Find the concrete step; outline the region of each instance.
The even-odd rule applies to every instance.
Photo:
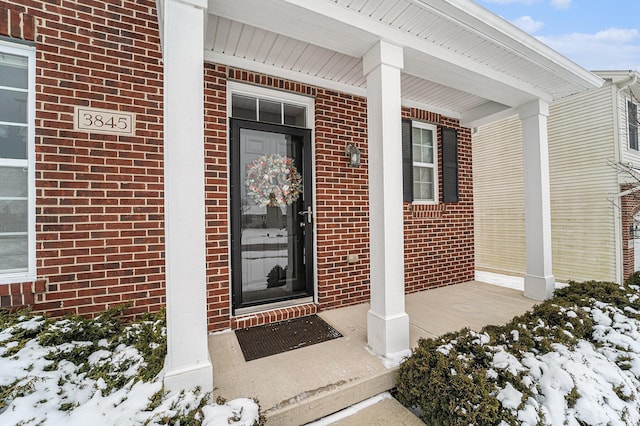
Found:
[[[281,405],[270,408],[265,412],[268,425],[301,425],[335,413],[387,391],[396,387],[397,367],[374,375],[349,381],[344,381],[333,386],[326,386],[311,392],[305,392],[295,396]]]
[[[257,398],[271,426],[301,425],[329,415],[395,387],[397,368],[387,368],[388,364],[367,349],[367,319],[368,303],[320,312],[319,316],[341,333],[343,337],[279,354],[246,362],[234,333],[230,331],[212,334],[209,338],[209,347],[214,373],[214,395],[230,399],[242,397]],[[433,337],[465,327],[476,329],[488,324],[501,324],[531,308],[536,302],[524,298],[521,292],[475,282],[470,282],[407,295],[405,304],[410,318],[410,339],[412,348],[421,337]]]
[[[424,424],[420,419],[396,400],[387,392],[385,392],[332,415],[311,423],[305,426],[412,426],[423,426]]]

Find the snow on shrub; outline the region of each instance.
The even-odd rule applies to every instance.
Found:
[[[416,408],[428,424],[451,425],[582,425],[609,424],[640,425],[640,300],[637,286],[629,283],[624,286],[599,282],[584,282],[557,291],[554,298],[538,305],[531,311],[502,326],[488,326],[478,333],[467,329],[434,339],[422,340],[409,358],[399,367],[398,398],[407,406]]]
[[[0,424],[41,425],[148,425],[152,424],[189,425],[215,425],[224,419],[224,424],[248,426],[265,422],[257,403],[248,399],[212,402],[210,394],[201,392],[198,388],[186,390],[170,395],[164,390],[159,376],[166,353],[166,333],[164,312],[147,316],[142,320],[125,326],[120,320],[122,308],[108,311],[94,319],[74,317],[56,321],[26,312],[12,313],[0,311]]]

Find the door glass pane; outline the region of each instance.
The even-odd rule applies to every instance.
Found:
[[[26,123],[27,119],[27,92],[20,92],[12,90],[0,89],[0,121],[16,123]]]
[[[284,104],[284,124],[294,126],[302,127],[306,127],[306,119],[305,115],[306,108],[301,106],[294,105]]]
[[[26,168],[16,167],[0,167],[0,197],[28,197],[28,176]]]
[[[28,130],[26,126],[20,126],[4,125],[0,124],[0,158],[23,159],[27,159],[27,138]]]
[[[273,123],[278,124],[282,124],[281,112],[281,108],[282,104],[278,102],[263,100],[261,99],[259,102],[259,116],[258,120],[261,122]]]
[[[288,135],[247,129],[241,129],[240,134],[241,247],[242,297],[243,303],[254,303],[285,298],[306,292],[304,268],[304,230],[301,224],[305,218],[299,214],[303,207],[302,192],[301,145]]]
[[[257,120],[256,98],[247,96],[233,94],[232,97],[232,117],[244,119]]]
[[[0,53],[0,86],[19,88],[24,89],[28,89],[28,75],[27,71],[28,65],[28,59],[27,57],[4,53]]]
[[[23,235],[13,235],[9,236],[0,234],[0,271],[6,271],[10,270],[15,272],[19,272],[28,270],[28,237],[26,233]]]
[[[27,200],[0,200],[0,233],[13,232],[27,232],[28,227]]]

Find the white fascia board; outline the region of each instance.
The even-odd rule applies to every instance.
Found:
[[[431,0],[427,3],[423,0],[412,0],[415,2],[447,19],[455,21],[469,30],[500,45],[516,55],[533,62],[539,66],[561,76],[567,81],[585,89],[601,87],[603,83],[602,79],[590,72],[504,19],[476,3],[468,0]]]
[[[542,99],[548,102],[552,102],[552,96],[548,93],[534,87],[512,77],[502,76],[502,78],[494,73],[490,75],[476,72],[472,69],[437,58],[419,54],[411,50],[407,50],[405,57],[405,67],[403,71],[407,74],[467,93],[495,102],[515,107],[521,104],[529,102],[534,99]]]
[[[461,122],[461,126],[472,128],[483,126],[509,117],[518,113],[517,112],[516,108],[493,102],[488,102],[484,104],[462,113]]]
[[[331,2],[312,0],[282,0],[288,3],[293,4],[322,16],[328,17],[345,25],[363,30],[391,43],[411,49],[427,57],[434,57],[439,60],[456,66],[507,86],[516,90],[548,101],[552,100],[549,94],[530,84],[500,72],[494,69],[458,54],[446,48],[425,41],[412,35],[371,19],[356,12],[345,9]],[[407,59],[405,59],[405,71],[418,77],[432,80],[433,76],[424,74],[428,71],[424,68],[416,68],[410,71]],[[321,45],[322,40],[314,40],[312,44]],[[281,32],[282,21],[278,29],[273,28],[272,31]],[[486,97],[468,90],[464,90],[475,95]]]

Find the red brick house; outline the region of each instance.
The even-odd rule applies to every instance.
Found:
[[[550,101],[600,85],[599,79],[471,1],[348,0],[206,1],[202,0],[6,1],[0,7],[0,301],[3,309],[27,305],[52,314],[93,314],[126,302],[130,317],[167,306],[169,351],[165,379],[169,387],[195,383],[211,388],[211,367],[206,345],[207,332],[271,322],[347,305],[369,302],[369,346],[385,357],[408,349],[408,318],[404,310],[404,293],[473,280],[474,258],[471,128],[519,111],[522,122],[529,178],[526,182],[530,265],[525,293],[537,299],[550,296],[555,282],[550,270],[546,119]]]

